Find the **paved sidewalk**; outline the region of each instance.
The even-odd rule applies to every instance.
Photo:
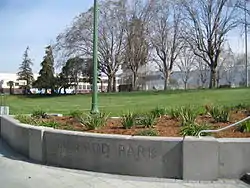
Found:
[[[238,180],[220,180],[216,182],[187,182],[179,180],[174,180],[151,178],[145,178],[113,175],[98,173],[74,170],[70,170],[52,167],[49,167],[36,164],[29,163],[26,159],[15,153],[8,147],[0,141],[0,187],[3,188],[69,188],[141,188],[139,187],[146,188],[248,188],[249,186]]]

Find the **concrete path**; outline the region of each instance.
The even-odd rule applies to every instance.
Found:
[[[0,187],[3,188],[69,188],[141,188],[139,187],[146,188],[245,188],[250,187],[242,182],[238,180],[221,180],[217,182],[187,182],[178,180],[174,180],[150,178],[146,178],[123,176],[113,175],[98,173],[82,171],[72,170],[50,167],[30,163],[23,157],[15,153],[0,140]]]

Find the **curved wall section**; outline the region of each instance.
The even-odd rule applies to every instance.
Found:
[[[250,138],[224,139],[216,139],[212,137],[197,138],[195,137],[175,138],[153,137],[143,137],[116,135],[110,135],[56,130],[51,128],[39,127],[22,124],[10,116],[0,116],[0,129],[1,139],[5,140],[12,148],[35,162],[61,167],[117,174],[137,176],[170,178],[190,180],[206,180],[211,181],[220,178],[237,179],[241,177],[246,173],[250,172],[250,167],[249,163],[250,155]]]

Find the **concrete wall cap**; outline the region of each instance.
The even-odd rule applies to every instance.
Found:
[[[184,138],[184,141],[198,141],[196,142],[207,141],[205,142],[214,141],[212,142],[217,141],[217,139],[213,137],[199,137],[201,138],[197,137],[192,137],[188,136]]]
[[[234,142],[235,143],[248,143],[249,142],[250,144],[250,138],[221,138],[217,139],[219,141],[217,142],[224,143],[228,143],[226,142],[230,143]]]

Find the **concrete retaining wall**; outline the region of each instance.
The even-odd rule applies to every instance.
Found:
[[[45,153],[45,159],[48,164],[59,166],[102,172],[140,176],[148,176],[170,178],[182,178],[182,138],[175,138],[167,139],[163,138],[159,139],[155,138],[142,138],[129,136],[125,136],[103,135],[62,131],[56,131],[45,131],[44,135]]]
[[[250,138],[238,138],[234,139],[218,139],[219,145],[219,152],[220,150],[219,157],[219,177],[222,178],[230,178],[234,179],[241,178],[246,172],[250,172]]]
[[[0,130],[1,136],[12,148],[31,159],[40,163],[56,166],[102,172],[138,176],[172,178],[191,180],[215,180],[219,178],[239,178],[247,172],[250,172],[250,166],[249,162],[250,154],[250,139],[216,139],[212,137],[200,138],[189,137],[183,138],[145,137],[140,137],[116,135],[109,135],[86,133],[58,130],[21,124],[9,116],[1,116]]]

